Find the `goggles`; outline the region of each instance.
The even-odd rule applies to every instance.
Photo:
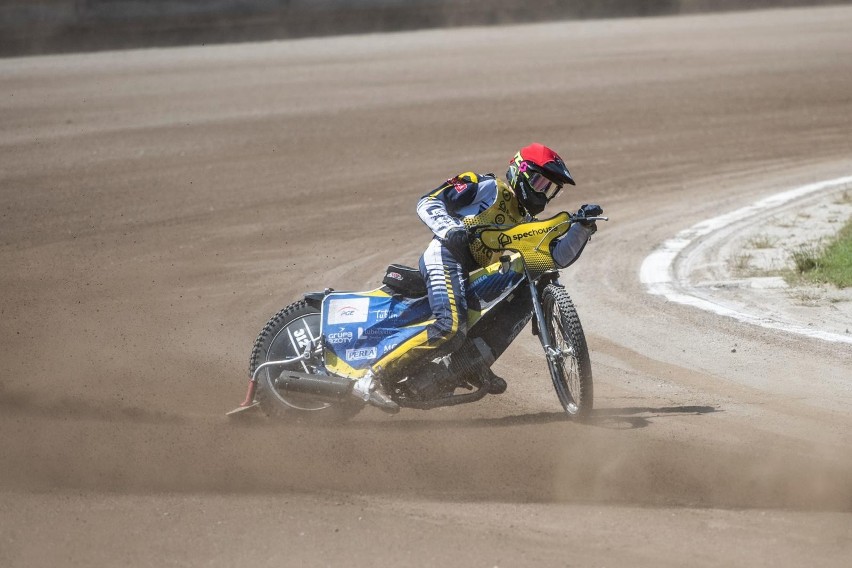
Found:
[[[523,173],[527,180],[527,182],[531,189],[537,193],[542,194],[549,200],[555,197],[560,191],[562,186],[553,182],[541,174],[536,172],[528,172]]]

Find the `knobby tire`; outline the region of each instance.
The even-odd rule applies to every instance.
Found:
[[[277,367],[265,368],[259,373],[256,397],[262,411],[271,418],[295,421],[328,423],[341,422],[350,419],[361,410],[362,406],[356,400],[333,403],[312,401],[307,396],[290,393],[282,394],[275,386],[275,380],[282,370],[288,369],[315,374],[321,362],[310,359],[304,362],[298,362],[286,367]],[[315,338],[319,336],[321,313],[319,309],[301,300],[282,309],[269,320],[256,339],[250,356],[249,375],[252,375],[257,367],[268,361],[289,358],[298,354],[302,347],[299,342],[302,337]]]
[[[562,363],[550,363],[549,367],[555,390],[565,412],[575,418],[587,418],[593,407],[593,384],[591,364],[585,337],[576,309],[569,295],[561,285],[549,284],[543,290],[541,298],[545,318],[555,349],[562,350],[565,354]]]

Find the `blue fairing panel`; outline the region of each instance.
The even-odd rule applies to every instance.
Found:
[[[395,297],[378,290],[364,293],[331,293],[323,301],[322,333],[325,345],[326,367],[333,373],[351,377],[363,376],[372,362],[424,329],[430,321],[431,311],[426,297],[415,299]]]
[[[424,330],[433,320],[427,297],[411,299],[391,295],[382,288],[368,292],[351,292],[331,293],[324,298],[322,304],[322,332],[325,349],[325,365],[330,372],[342,376],[356,378],[364,375],[372,363]],[[519,255],[515,255],[509,270],[501,273],[496,265],[474,271],[468,283],[466,294],[468,305],[468,325],[471,329],[487,311],[497,305],[524,279],[522,266]]]

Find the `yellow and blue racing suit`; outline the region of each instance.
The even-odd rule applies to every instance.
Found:
[[[425,281],[433,320],[424,331],[380,359],[373,365],[374,369],[401,375],[415,364],[451,353],[460,347],[466,337],[467,327],[467,304],[465,296],[465,284],[470,270],[497,262],[500,254],[487,248],[479,240],[471,242],[470,251],[456,252],[447,247],[444,240],[451,230],[478,225],[501,225],[510,227],[532,219],[520,204],[513,190],[504,182],[493,175],[467,172],[455,176],[422,197],[417,204],[417,214],[433,233],[434,237],[420,258],[419,269]],[[591,235],[589,227],[575,223],[564,237],[554,242],[552,253],[557,265],[565,268],[578,258]]]
[[[401,373],[403,369],[419,362],[427,357],[431,359],[451,353],[463,343],[467,329],[467,303],[465,297],[465,284],[469,271],[479,266],[486,266],[494,261],[494,254],[480,242],[472,242],[469,253],[462,255],[449,249],[443,242],[449,231],[471,225],[494,224],[513,226],[529,217],[524,213],[514,193],[507,185],[492,174],[479,175],[472,172],[467,172],[450,179],[420,199],[417,206],[418,215],[435,236],[419,260],[419,267],[427,286],[429,304],[433,314],[433,320],[422,333],[375,363],[374,367],[386,372]]]

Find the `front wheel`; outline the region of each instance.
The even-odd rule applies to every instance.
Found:
[[[541,297],[546,326],[549,331],[553,349],[558,353],[549,363],[550,372],[557,395],[564,409],[569,415],[580,418],[587,417],[593,407],[593,385],[591,365],[585,337],[577,312],[570,297],[563,287],[555,284],[548,284],[544,289]]]
[[[256,398],[265,414],[274,418],[315,422],[338,422],[347,420],[359,412],[363,405],[353,399],[334,403],[318,401],[307,395],[283,392],[276,387],[276,380],[283,370],[294,370],[311,374],[322,373],[321,361],[315,356],[310,359],[294,363],[287,367],[266,367],[259,372]],[[268,361],[275,361],[293,358],[304,352],[305,348],[320,337],[321,311],[303,300],[294,303],[281,310],[270,319],[256,340],[251,354],[249,371],[250,377],[260,365]]]

